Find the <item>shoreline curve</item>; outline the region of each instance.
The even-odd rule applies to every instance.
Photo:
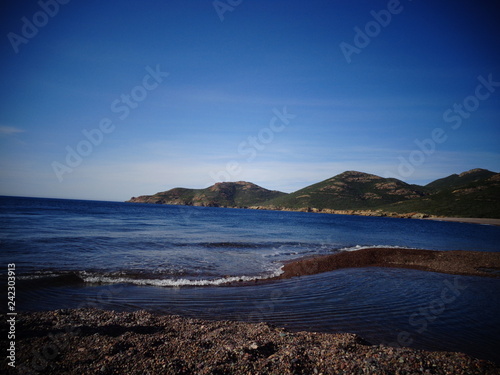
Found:
[[[126,312],[92,309],[71,309],[24,313],[17,322],[16,363],[17,370],[23,373],[108,374],[124,373],[129,374],[317,374],[352,374],[361,372],[365,374],[425,373],[442,374],[498,374],[499,364],[458,352],[441,352],[371,344],[357,335],[348,333],[293,332],[264,323],[254,323],[231,321],[212,321],[178,316],[153,314],[144,310]],[[14,373],[5,359],[0,365],[4,373]]]
[[[367,248],[353,251],[347,251],[334,254],[308,257],[286,262],[282,268],[284,273],[266,280],[279,280],[328,272],[340,269],[351,268],[379,267],[402,268],[458,275],[500,278],[500,252],[461,251],[463,250],[444,251],[398,248]]]

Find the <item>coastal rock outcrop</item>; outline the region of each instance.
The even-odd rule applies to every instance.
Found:
[[[380,216],[410,218],[449,217],[500,218],[500,174],[483,169],[475,169],[436,180],[424,186],[409,184],[394,178],[384,178],[371,174],[354,171],[347,171],[338,175],[289,194],[274,190],[268,190],[249,182],[242,181],[217,183],[205,189],[196,189],[176,188],[151,195],[134,196],[127,202],[216,207],[227,207],[342,214],[351,215]]]

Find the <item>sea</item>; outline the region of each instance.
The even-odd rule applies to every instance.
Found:
[[[7,312],[7,265],[15,264],[16,286],[16,312],[89,307],[127,311],[145,309],[153,312],[207,319],[219,319],[270,323],[293,331],[346,332],[358,334],[370,343],[445,351],[458,351],[500,363],[500,278],[450,275],[416,270],[372,267],[347,269],[271,282],[252,282],[279,275],[284,262],[303,257],[353,251],[368,247],[400,247],[446,251],[461,250],[500,252],[500,227],[494,226],[441,221],[258,210],[18,197],[0,197],[0,254],[5,295],[0,311]]]

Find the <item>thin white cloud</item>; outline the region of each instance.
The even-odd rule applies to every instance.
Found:
[[[374,97],[368,94],[364,97],[351,97],[347,96],[340,98],[335,94],[328,97],[317,97],[305,98],[294,96],[267,96],[260,94],[250,94],[239,92],[226,88],[219,89],[200,87],[190,87],[169,87],[164,89],[163,92],[169,99],[160,102],[162,106],[170,106],[173,101],[208,104],[206,103],[219,104],[240,104],[265,105],[271,107],[280,106],[307,108],[314,110],[318,110],[318,108],[324,108],[337,112],[341,109],[346,110],[359,111],[360,107],[370,109],[375,108],[386,112],[388,108],[395,109],[403,107],[409,107],[414,108],[416,99],[420,106],[436,106],[436,97],[417,97],[410,93],[405,96],[400,95],[396,96],[391,95]]]
[[[394,154],[377,156],[379,150],[375,148],[361,147],[351,149],[346,148],[328,160],[299,160],[292,158],[257,158],[251,162],[241,159],[236,159],[237,165],[228,167],[227,162],[205,158],[198,158],[183,154],[173,158],[167,157],[150,160],[86,159],[83,164],[64,176],[64,181],[60,184],[51,169],[49,163],[13,160],[0,160],[0,195],[15,195],[124,201],[133,196],[152,194],[177,187],[196,188],[205,188],[219,181],[249,181],[268,189],[292,192],[334,176],[347,170],[355,170],[385,177],[398,177],[398,169],[400,161]],[[496,153],[482,152],[462,152],[441,151],[437,152],[425,159],[421,165],[416,165],[411,174],[400,179],[410,183],[425,184],[439,178],[445,177],[453,173],[460,173],[473,168],[484,168],[499,172],[500,155]],[[342,157],[342,153],[353,149],[357,150]],[[38,181],[34,186],[33,180]]]
[[[15,128],[17,127],[7,126],[0,126],[0,135],[11,135],[13,134],[25,132],[23,129]]]

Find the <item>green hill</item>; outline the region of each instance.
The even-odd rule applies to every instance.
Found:
[[[380,206],[396,202],[414,199],[427,195],[431,191],[424,187],[416,185],[411,185],[393,178],[383,178],[375,175],[353,171],[347,171],[336,176],[318,183],[314,184],[290,194],[271,200],[265,205],[286,208],[297,209],[309,207],[319,209],[324,209],[347,210],[360,209],[364,210],[376,208]]]
[[[426,185],[426,187],[435,191],[438,191],[455,187],[459,187],[471,183],[478,182],[489,179],[497,173],[487,170],[483,169],[473,169],[462,173],[458,175],[454,174],[444,178],[436,180]]]
[[[426,185],[434,190],[433,194],[417,199],[388,205],[380,208],[385,210],[399,213],[418,212],[432,215],[447,216],[487,218],[500,218],[500,174],[483,170],[474,170],[457,175],[453,175]]]
[[[153,195],[146,195],[137,197],[133,197],[127,202],[140,203],[149,203],[179,205],[205,206],[214,207],[245,207],[257,204],[261,204],[271,199],[285,195],[286,193],[268,190],[252,183],[240,181],[238,182],[225,182],[219,183],[204,189],[175,188],[164,192],[160,192]]]
[[[351,210],[368,212],[361,214],[370,214],[374,211],[388,214],[392,213],[411,216],[415,213],[440,216],[500,218],[500,174],[483,169],[474,169],[469,171],[439,179],[424,186],[412,185],[393,178],[383,178],[375,175],[354,171],[348,171],[318,183],[306,187],[290,194],[268,190],[248,182],[230,182],[218,183],[205,189],[196,189],[176,188],[156,194],[130,198],[129,202],[220,207],[246,207],[270,209],[297,210],[307,210],[329,212]]]

